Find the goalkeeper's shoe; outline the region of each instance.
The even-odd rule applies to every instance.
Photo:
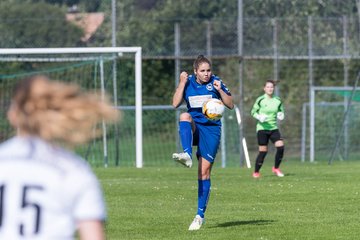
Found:
[[[188,230],[192,231],[195,230],[199,230],[201,228],[202,224],[206,223],[205,222],[205,219],[201,217],[199,216],[201,215],[196,215],[193,221],[190,225]]]
[[[281,171],[279,168],[272,167],[272,172],[279,177],[284,177],[285,176]]]
[[[253,178],[260,178],[260,173],[259,172],[255,172],[252,174]]]
[[[192,166],[192,160],[189,154],[185,152],[181,153],[173,153],[172,158],[177,162],[178,162],[186,167],[191,168]]]

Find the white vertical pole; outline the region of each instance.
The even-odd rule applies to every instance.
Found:
[[[356,3],[357,9],[358,21],[359,27],[360,25],[360,0],[357,0]],[[360,37],[360,31],[358,31],[359,33],[359,39]]]
[[[243,111],[244,107],[243,100],[244,100],[243,95],[244,90],[243,87],[243,38],[243,2],[242,0],[238,0],[238,8],[237,29],[237,36],[238,44],[237,42],[239,59],[239,79],[239,111],[240,117],[243,116]],[[243,147],[239,146],[239,162],[240,166],[244,166],[244,156],[245,150]],[[242,139],[244,139],[244,125],[243,123],[239,125],[239,142],[242,142]]]
[[[138,168],[142,168],[143,166],[143,140],[142,119],[142,81],[141,83],[142,75],[142,57],[141,48],[136,51],[135,58],[135,95],[136,101],[135,105],[136,127],[136,167]]]
[[[344,84],[345,88],[348,84],[349,72],[349,68],[348,47],[348,21],[346,16],[343,16],[342,21],[343,19],[343,54],[345,58],[343,62],[344,66]],[[349,149],[348,150],[349,144],[349,135],[348,133],[349,129],[348,127],[349,119],[347,114],[345,118],[344,133],[344,159],[348,159],[348,155]],[[346,109],[348,100],[349,100],[347,96],[344,96],[344,112],[345,112],[349,111]]]
[[[307,117],[307,103],[303,103],[302,110],[302,128],[301,145],[301,162],[305,162],[306,150],[306,137],[307,123],[306,125]]]
[[[112,14],[111,18],[112,28],[112,47],[115,47],[116,45],[116,0],[112,0],[111,5]]]
[[[206,22],[206,44],[207,56],[211,58],[212,54],[212,50],[211,35],[211,23],[208,19]]]
[[[315,150],[315,91],[313,87],[310,87],[310,162],[314,162]]]
[[[277,81],[279,77],[278,76],[279,67],[278,66],[278,27],[277,25],[278,23],[276,19],[272,19],[273,31],[273,54],[274,63],[273,68],[274,80]],[[275,88],[275,95],[279,96],[279,88],[277,85]]]
[[[102,121],[103,135],[103,145],[104,163],[104,167],[108,167],[108,159],[107,140],[107,130],[105,121]],[[100,57],[100,71],[101,89],[101,95],[103,102],[105,99],[105,92],[104,73],[104,64],[103,59],[104,58]]]
[[[310,108],[310,162],[314,162],[315,150],[315,145],[314,147],[315,141],[314,143],[315,139],[314,133],[315,129],[315,93],[313,89],[313,42],[312,37],[313,31],[313,25],[312,18],[310,15],[308,18],[308,55],[309,61],[308,66],[309,80],[309,86]]]
[[[180,38],[181,34],[179,21],[174,24],[174,36],[175,54],[174,52],[175,58],[175,84],[175,90],[179,83],[180,69]],[[182,152],[182,150],[179,136],[178,129],[179,128],[175,128],[176,134],[175,132],[176,140],[176,151],[178,152]],[[180,117],[180,110],[178,109],[176,109],[176,119],[175,126],[178,126]]]
[[[114,58],[112,63],[113,83],[113,100],[115,108],[119,107],[118,106],[117,85],[117,62],[116,55],[114,52],[113,56]],[[116,0],[112,0],[111,8],[112,10],[112,47],[116,47]],[[115,166],[119,166],[119,144],[120,146],[119,139],[119,132],[118,125],[116,124],[114,125],[115,137]]]

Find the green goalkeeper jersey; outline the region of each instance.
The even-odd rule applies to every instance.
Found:
[[[257,122],[256,131],[263,130],[273,130],[278,129],[277,122],[277,113],[279,112],[283,112],[284,114],[284,109],[283,104],[280,98],[276,96],[270,97],[266,94],[264,94],[256,99],[256,100],[251,111],[251,114],[255,119],[257,114],[264,114],[267,116],[265,121],[261,123],[260,121]]]

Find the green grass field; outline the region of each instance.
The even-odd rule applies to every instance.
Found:
[[[196,212],[197,204],[197,168],[187,169],[182,167],[152,168],[137,169],[133,168],[98,168],[94,169],[103,186],[108,210],[108,220],[106,224],[107,239],[170,239],[262,239],[302,239],[358,239],[360,232],[359,224],[360,220],[360,162],[335,162],[330,166],[325,163],[303,163],[291,161],[284,163],[282,168],[286,176],[282,178],[278,178],[271,173],[271,161],[268,160],[262,168],[262,179],[252,179],[251,174],[252,170],[244,168],[224,168],[214,167],[212,175],[212,191],[206,215],[206,223],[199,231],[191,232],[187,230]]]

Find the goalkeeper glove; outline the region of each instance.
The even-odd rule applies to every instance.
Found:
[[[283,120],[284,118],[284,113],[282,112],[278,112],[277,115],[277,119],[279,120]]]
[[[256,113],[255,118],[262,123],[266,121],[267,117],[265,114],[257,114]]]

